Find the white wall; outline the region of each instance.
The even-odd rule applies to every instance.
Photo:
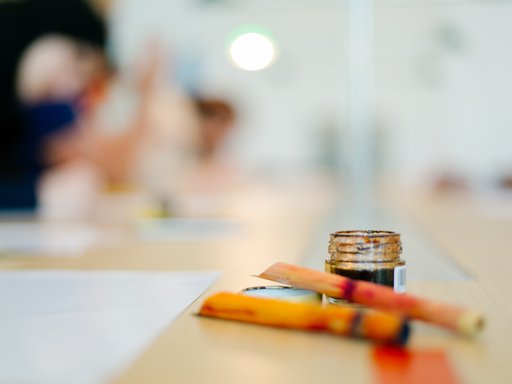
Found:
[[[389,169],[398,169],[403,178],[412,179],[427,172],[431,169],[449,168],[460,171],[477,180],[491,178],[505,168],[512,168],[512,33],[512,2],[476,2],[472,1],[440,6],[379,7],[377,13],[377,26],[378,105],[383,126],[387,129],[386,151]]]
[[[176,72],[184,77],[184,68],[189,68],[188,79],[197,79],[202,92],[229,96],[239,102],[242,114],[237,145],[240,161],[250,166],[287,169],[303,167],[330,158],[321,152],[329,147],[327,128],[334,125],[345,126],[345,121],[335,123],[337,118],[345,115],[346,70],[343,2],[334,0],[312,1],[250,1],[120,0],[113,18],[114,44],[121,63],[131,62],[149,37],[159,35],[173,54]],[[512,166],[512,43],[512,1],[401,1],[377,0],[376,21],[377,114],[382,169],[404,180],[416,181],[435,168],[453,168],[476,178],[492,177],[498,170]],[[243,72],[232,67],[225,58],[225,45],[233,31],[246,24],[258,24],[272,32],[280,47],[280,58],[272,68],[258,73]]]

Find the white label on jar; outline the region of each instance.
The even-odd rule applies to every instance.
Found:
[[[399,293],[403,293],[406,292],[406,266],[399,266],[394,269],[394,290]]]

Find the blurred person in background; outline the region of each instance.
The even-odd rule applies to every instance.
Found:
[[[236,117],[235,110],[228,102],[221,99],[217,99],[213,98],[209,99],[205,98],[204,99],[198,98],[196,104],[199,116],[199,125],[200,141],[199,146],[200,156],[203,162],[210,162],[215,161],[215,158],[219,156],[223,146],[232,131]]]
[[[96,107],[101,101],[107,82],[111,76],[105,52],[107,30],[103,20],[87,2],[79,0],[27,0],[0,2],[0,210],[32,210],[38,206],[38,187],[43,174],[50,168],[78,160],[86,160],[98,168],[105,180],[119,182],[126,178],[130,170],[133,155],[145,130],[149,93],[156,69],[156,59],[150,61],[138,80],[139,104],[130,126],[120,135],[105,135],[93,126],[91,117]]]
[[[193,100],[195,106],[197,117],[198,141],[197,145],[198,157],[197,165],[186,181],[190,192],[216,195],[228,192],[238,186],[240,176],[236,161],[230,154],[230,149],[231,140],[236,131],[237,114],[234,106],[228,101],[222,98],[214,97],[201,97],[195,96]]]

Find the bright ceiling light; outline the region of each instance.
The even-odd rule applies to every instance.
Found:
[[[245,33],[237,37],[231,44],[229,50],[230,57],[235,65],[244,70],[251,71],[256,71],[264,69],[271,65],[275,59],[276,51],[274,44],[268,37],[260,33],[251,32],[249,33]]]

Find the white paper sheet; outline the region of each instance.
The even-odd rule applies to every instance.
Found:
[[[228,239],[239,235],[243,226],[240,221],[226,219],[204,218],[164,218],[162,219],[140,219],[138,222],[138,231],[139,239],[143,241],[207,241]]]
[[[112,237],[112,230],[106,231],[101,231],[97,228],[88,224],[72,223],[50,223],[28,222],[2,222],[0,225],[0,254],[16,255],[45,256],[49,255],[60,256],[69,256],[74,257],[81,256],[89,248],[104,242],[107,238]]]
[[[0,271],[0,383],[106,383],[125,369],[182,311],[202,294],[219,276],[219,272],[120,272],[98,271]]]

